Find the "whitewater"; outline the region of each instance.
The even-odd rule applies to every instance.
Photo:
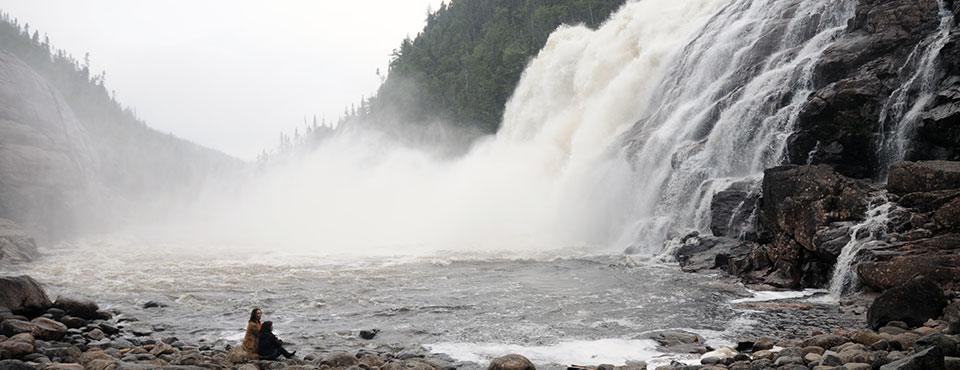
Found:
[[[696,230],[709,233],[709,204],[714,194],[734,182],[747,181],[755,191],[763,169],[782,162],[785,143],[810,86],[811,71],[818,58],[844,30],[854,8],[854,1],[742,0],[632,0],[595,31],[582,26],[563,26],[551,35],[541,53],[531,61],[506,108],[500,132],[477,141],[463,157],[448,158],[395,142],[368,129],[342,129],[305,157],[277,163],[243,181],[197,194],[195,203],[167,207],[162,217],[131,221],[125,233],[93,237],[43,250],[46,256],[29,265],[3,267],[3,274],[27,273],[46,283],[53,294],[79,294],[156,325],[157,335],[173,335],[211,343],[238,343],[249,309],[259,306],[277,325],[279,335],[298,349],[366,346],[422,347],[461,361],[481,362],[510,351],[528,354],[537,364],[612,363],[657,358],[662,354],[644,334],[654,330],[683,328],[703,335],[711,345],[729,344],[739,335],[810,331],[812,321],[831,328],[829,305],[788,315],[814,315],[817,320],[765,314],[737,307],[733,300],[753,299],[750,291],[712,276],[684,274],[673,265],[656,262],[665,240]],[[382,329],[375,342],[361,342],[355,331],[374,328]],[[784,328],[784,322],[804,322],[803,328]],[[151,299],[167,307],[142,308]],[[639,256],[622,256],[628,246]]]

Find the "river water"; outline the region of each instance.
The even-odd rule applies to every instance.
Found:
[[[771,312],[740,308],[730,301],[766,300],[809,295],[815,292],[756,294],[740,285],[719,276],[682,273],[676,265],[620,255],[592,255],[580,248],[523,254],[454,252],[419,256],[385,256],[369,257],[282,252],[272,248],[237,250],[190,245],[149,244],[130,239],[114,238],[43,249],[44,256],[33,263],[0,267],[0,274],[29,274],[44,284],[52,299],[59,295],[92,299],[107,309],[114,309],[156,329],[155,338],[175,336],[185,341],[238,346],[251,308],[262,307],[265,319],[274,321],[278,335],[301,353],[367,348],[424,349],[483,367],[492,358],[510,353],[522,353],[539,365],[622,363],[632,360],[668,362],[672,359],[696,361],[696,356],[664,355],[643,334],[662,329],[682,329],[701,334],[711,346],[733,345],[738,337],[757,335],[804,335],[815,329],[830,330],[844,324],[833,315],[838,308],[833,304],[817,304],[815,309]],[[379,329],[379,336],[369,341],[358,338],[358,330]],[[142,308],[148,300],[166,304],[164,308]]]

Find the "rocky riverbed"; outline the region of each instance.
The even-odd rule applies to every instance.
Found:
[[[234,343],[222,340],[212,343],[189,343],[146,328],[150,326],[122,313],[100,310],[96,303],[63,298],[51,302],[38,282],[26,276],[0,278],[2,288],[0,314],[0,369],[341,369],[428,370],[486,368],[492,370],[531,370],[535,366],[521,354],[504,356],[485,364],[458,362],[445,355],[433,353],[423,348],[400,348],[385,346],[367,346],[347,351],[340,349],[319,350],[299,354],[296,358],[279,361],[263,361],[250,358]],[[639,361],[617,366],[606,364],[568,364],[568,369],[638,370],[650,368],[659,370],[700,369],[844,369],[960,369],[960,303],[955,302],[942,310],[943,314],[915,325],[893,319],[913,320],[907,316],[888,313],[878,330],[852,328],[835,330],[829,333],[811,331],[808,336],[789,339],[760,336],[740,339],[735,346],[711,348],[701,336],[690,332],[671,330],[654,332],[645,335],[658,343],[664,352],[676,354],[683,361],[654,367]],[[778,309],[806,309],[798,303],[783,303]],[[876,300],[892,307],[896,298],[881,296]],[[855,313],[857,304],[853,302],[846,310]]]

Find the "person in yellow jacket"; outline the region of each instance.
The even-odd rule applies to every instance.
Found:
[[[257,350],[258,348],[259,333],[261,328],[261,323],[262,311],[258,308],[254,308],[251,313],[245,335],[242,341],[242,346],[243,350],[255,358],[258,358]]]

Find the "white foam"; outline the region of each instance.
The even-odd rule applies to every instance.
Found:
[[[800,291],[759,291],[747,290],[754,295],[753,297],[737,299],[730,301],[730,303],[762,302],[779,300],[784,299],[794,299],[808,297],[820,293],[827,293],[827,290],[821,289],[808,289]]]
[[[607,364],[622,365],[629,361],[645,361],[661,356],[661,352],[656,351],[656,343],[651,340],[601,339],[597,340],[582,340],[561,342],[556,344],[539,346],[530,346],[496,343],[440,343],[424,345],[433,352],[446,354],[459,361],[482,363],[488,362],[495,358],[512,353],[522,354],[536,364],[560,364],[564,365],[577,364],[586,365]]]

